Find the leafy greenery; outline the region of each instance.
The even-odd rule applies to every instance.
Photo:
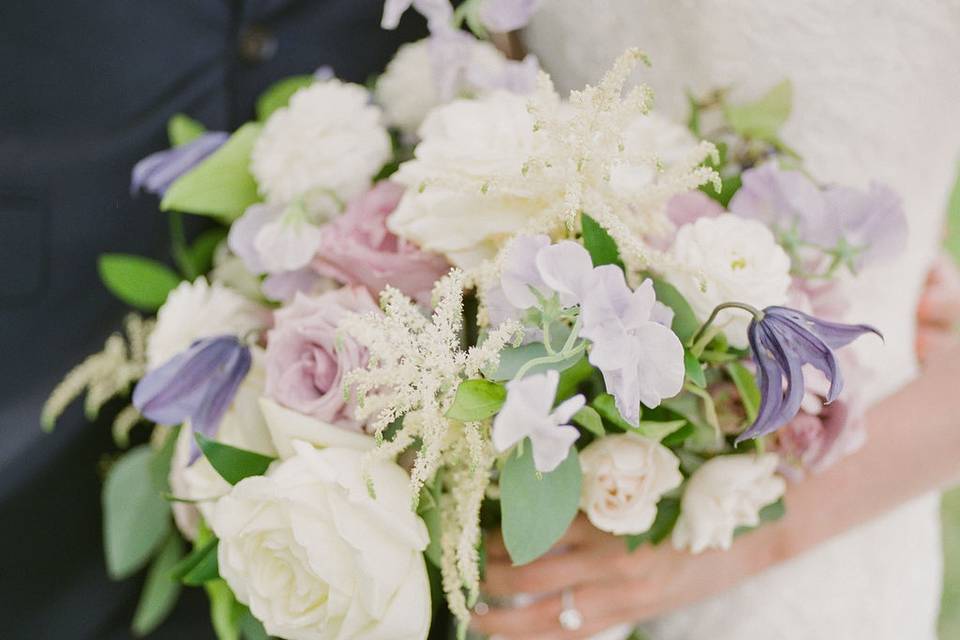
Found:
[[[748,422],[753,423],[756,419],[758,414],[761,397],[756,381],[755,376],[749,371],[740,362],[731,362],[726,365],[726,369],[738,391],[747,416]]]
[[[700,324],[689,304],[674,286],[661,279],[653,278],[653,284],[657,300],[673,310],[674,315],[671,327],[683,344],[687,344],[698,331]]]
[[[314,83],[316,79],[311,75],[297,75],[280,80],[269,87],[258,99],[256,105],[257,119],[265,122],[273,112],[280,108],[287,106],[294,93]]]
[[[141,445],[128,451],[112,466],[105,480],[102,496],[105,556],[108,572],[114,579],[125,578],[142,568],[171,532],[169,503],[161,496],[165,488],[159,485],[157,455],[149,445]]]
[[[178,113],[171,117],[168,122],[167,127],[168,138],[171,146],[176,147],[184,145],[198,138],[207,131],[206,127],[196,120],[189,117],[182,113]]]
[[[743,535],[765,523],[772,523],[782,518],[786,513],[786,506],[783,497],[775,502],[765,506],[760,510],[758,515],[759,519],[759,524],[753,527],[747,526],[737,528],[734,533],[735,536]]]
[[[221,579],[215,579],[204,584],[210,603],[210,609],[211,621],[218,640],[242,640],[241,625],[244,621],[244,617],[249,613],[246,607],[239,603],[225,581]]]
[[[688,423],[685,419],[671,420],[640,420],[635,427],[623,418],[616,406],[614,397],[605,393],[597,396],[591,403],[591,407],[605,420],[613,426],[623,431],[659,441],[682,428]]]
[[[183,544],[177,532],[172,532],[151,565],[132,621],[132,631],[135,636],[140,637],[147,635],[157,628],[166,618],[173,609],[177,601],[181,587],[180,583],[171,578],[170,572],[183,555]]]
[[[472,379],[461,382],[457,389],[454,400],[446,414],[447,417],[464,422],[471,422],[483,420],[496,414],[505,401],[507,393],[506,388],[502,384],[481,379]]]
[[[245,450],[212,440],[198,432],[194,434],[198,445],[203,454],[214,468],[226,481],[232,485],[247,477],[261,475],[265,473],[275,458],[251,451]]]
[[[440,544],[441,526],[441,521],[439,505],[439,499],[442,487],[442,480],[438,475],[434,482],[423,487],[421,498],[418,503],[418,514],[423,520],[427,528],[429,536],[429,543],[424,553],[428,560],[437,568],[441,567],[442,553]]]
[[[586,213],[581,213],[582,243],[587,250],[595,267],[609,264],[613,264],[623,268],[623,263],[615,241],[602,226]]]
[[[680,502],[679,498],[663,497],[657,505],[657,514],[654,522],[649,530],[642,534],[625,536],[626,541],[629,551],[633,551],[641,545],[645,543],[657,545],[670,535],[680,515]]]
[[[584,406],[574,415],[572,419],[574,423],[582,427],[592,434],[598,437],[602,437],[606,434],[602,420],[598,412],[590,406]]]
[[[529,360],[546,357],[548,353],[543,343],[537,342],[523,345],[519,347],[507,347],[501,351],[499,363],[497,370],[489,373],[488,377],[496,381],[507,381],[512,379]],[[545,372],[549,370],[556,370],[561,372],[578,364],[582,356],[580,352],[557,362],[538,364],[527,371],[525,375],[533,375]]]
[[[505,545],[515,566],[526,564],[546,553],[565,532],[577,514],[582,480],[580,465],[576,448],[572,446],[568,457],[553,471],[543,474],[537,472],[534,465],[531,442],[527,438],[524,442],[522,454],[510,456],[504,465],[500,481],[503,537]]]
[[[688,348],[684,348],[684,356],[685,378],[700,388],[706,388],[706,378],[702,365],[696,356]]]
[[[107,289],[122,301],[138,309],[149,312],[157,310],[164,302],[167,296],[180,282],[179,276],[167,266],[154,260],[134,255],[122,254],[105,254],[100,256],[98,263],[99,274]]]
[[[724,113],[729,124],[735,131],[743,136],[779,145],[779,131],[789,117],[792,107],[793,90],[789,80],[784,80],[769,91],[756,101],[738,105],[724,104]]]
[[[250,205],[260,201],[256,183],[249,169],[251,151],[260,132],[261,124],[247,123],[237,130],[225,144],[190,171],[178,178],[169,188],[161,201],[160,208],[164,211],[178,211],[217,218],[222,222],[229,223],[239,217]]]

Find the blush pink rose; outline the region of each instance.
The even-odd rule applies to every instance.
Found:
[[[343,214],[321,229],[322,237],[317,254],[312,263],[312,268],[320,274],[347,284],[364,286],[375,296],[389,284],[422,303],[428,303],[434,283],[449,271],[450,265],[440,256],[422,251],[414,245],[388,231],[386,225],[387,217],[393,212],[403,193],[403,187],[384,180],[350,203]]]
[[[353,418],[354,406],[345,400],[342,386],[344,374],[367,363],[367,351],[349,337],[338,332],[340,322],[350,313],[379,312],[378,308],[368,291],[361,287],[346,287],[316,296],[296,295],[292,303],[276,312],[274,328],[267,335],[265,394],[269,398],[286,407],[330,424],[360,431],[363,426]]]

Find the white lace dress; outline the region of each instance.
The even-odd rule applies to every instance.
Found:
[[[735,98],[753,98],[786,77],[794,82],[794,111],[783,136],[801,154],[812,173],[821,180],[864,186],[873,178],[891,185],[902,195],[911,225],[908,252],[895,266],[872,270],[859,281],[850,317],[878,325],[887,336],[884,347],[863,340],[858,354],[869,368],[871,400],[897,389],[914,375],[914,311],[928,265],[937,251],[944,208],[960,145],[960,0],[806,0],[792,3],[743,0],[547,0],[525,35],[528,45],[563,90],[595,81],[625,47],[638,46],[649,54],[654,65],[638,75],[655,89],[657,110],[681,119],[686,116],[685,88],[701,93],[720,86],[733,86]],[[654,640],[934,640],[941,583],[941,557],[937,496],[930,495],[837,538],[788,563],[778,566],[722,595],[647,625]]]

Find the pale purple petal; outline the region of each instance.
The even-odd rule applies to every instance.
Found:
[[[699,219],[716,217],[725,212],[722,205],[701,191],[695,190],[676,195],[667,202],[666,213],[671,222],[678,227],[694,222]]]
[[[282,215],[284,206],[275,204],[258,203],[250,206],[245,210],[244,214],[233,223],[230,229],[228,237],[228,245],[232,253],[239,257],[248,271],[253,274],[265,273],[266,269],[256,247],[256,237],[265,225],[277,219]]]
[[[656,300],[650,315],[651,320],[666,327],[671,328],[675,313],[672,308]]]
[[[908,227],[901,200],[895,192],[881,184],[873,183],[867,192],[848,187],[834,186],[825,190],[824,195],[830,215],[840,221],[843,238],[847,244],[858,252],[853,261],[854,267],[858,269],[869,264],[897,257],[906,247]]]
[[[323,278],[309,267],[305,267],[297,270],[271,274],[264,279],[261,285],[261,291],[270,301],[289,302],[299,293],[310,294]]]
[[[470,35],[462,31],[450,29],[443,29],[432,33],[428,40],[428,49],[432,75],[440,102],[446,102],[456,97],[460,81],[469,65],[472,49],[474,42]]]
[[[505,33],[521,29],[528,23],[540,5],[540,0],[484,0],[479,9],[479,16],[481,21],[486,28],[496,33]]]
[[[765,313],[790,319],[799,324],[820,338],[830,349],[837,349],[847,345],[865,333],[873,333],[879,337],[883,337],[879,330],[869,325],[863,324],[848,324],[826,321],[794,309],[785,307],[773,306],[764,310]]]
[[[540,250],[550,245],[550,239],[544,235],[536,236],[519,236],[509,245],[504,260],[501,276],[501,287],[506,300],[518,309],[525,309],[537,306],[538,302],[536,295],[530,289],[536,289],[547,296],[547,287],[537,268],[537,255]]]
[[[396,29],[399,24],[400,19],[402,15],[412,4],[414,0],[386,0],[381,21],[381,28],[389,30]]]
[[[640,353],[637,363],[637,386],[641,402],[646,406],[652,408],[657,407],[663,399],[677,395],[682,390],[685,374],[683,346],[678,337],[669,328],[655,322],[647,322],[632,332]]]
[[[131,192],[135,193],[142,189],[148,192],[162,196],[173,182],[192,169],[222,146],[230,136],[224,132],[206,132],[194,140],[186,144],[152,154],[139,161],[133,168],[131,178]]]
[[[534,466],[540,473],[548,473],[554,470],[568,457],[570,448],[579,437],[580,433],[575,427],[568,425],[553,426],[537,431],[530,436],[533,449]]]
[[[578,304],[582,299],[587,281],[593,270],[593,265],[589,254],[581,244],[570,241],[563,241],[556,244],[544,247],[537,252],[535,258],[537,270],[545,285],[559,294],[561,304],[566,307]]]
[[[577,412],[585,406],[586,401],[583,395],[578,394],[564,401],[554,409],[551,415],[555,423],[559,425],[567,424]]]

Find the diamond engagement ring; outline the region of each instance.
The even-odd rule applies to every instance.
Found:
[[[563,590],[561,598],[562,609],[558,617],[560,626],[563,630],[570,631],[575,631],[580,629],[583,624],[583,618],[582,613],[575,607],[573,592],[570,588]]]

